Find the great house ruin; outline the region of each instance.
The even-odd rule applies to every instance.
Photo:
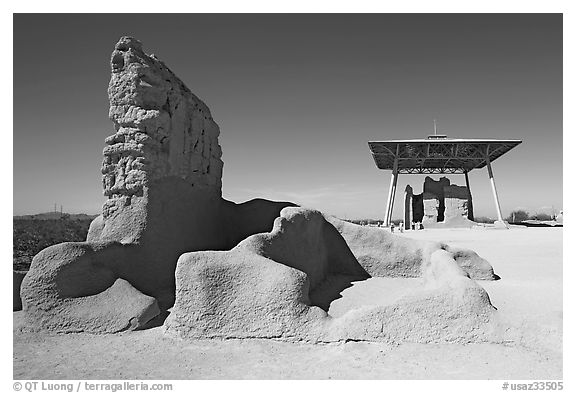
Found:
[[[491,163],[521,143],[521,140],[471,139],[463,139],[449,138],[445,135],[439,135],[435,133],[424,139],[376,141],[367,142],[378,169],[392,170],[388,194],[384,225],[388,227],[391,223],[398,176],[400,174],[464,174],[466,186],[453,186],[445,176],[436,182],[428,176],[425,181],[423,194],[414,195],[412,187],[408,186],[405,191],[404,212],[403,218],[406,228],[410,228],[412,223],[422,223],[428,227],[440,224],[445,227],[475,225],[468,173],[475,169],[487,168],[497,215],[496,226],[507,227],[507,223],[503,219]]]

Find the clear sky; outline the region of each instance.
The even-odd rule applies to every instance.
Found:
[[[208,105],[221,130],[224,167],[223,196],[237,203],[257,197],[292,201],[346,218],[383,218],[390,173],[376,168],[366,143],[370,140],[423,138],[432,132],[433,119],[437,118],[440,131],[450,137],[522,139],[523,143],[492,164],[504,215],[517,208],[546,212],[562,208],[562,18],[561,14],[471,14],[408,14],[272,15],[259,14],[53,15],[15,15],[14,20],[14,188],[14,215],[50,211],[55,202],[69,212],[99,213],[103,201],[100,168],[104,138],[114,132],[108,117],[109,56],[120,35],[132,35],[143,42],[146,53],[155,53]],[[486,169],[471,172],[470,179],[476,215],[496,216]],[[424,176],[400,175],[394,217],[400,217],[404,186],[410,184],[420,193]],[[464,184],[463,175],[448,176],[454,183]]]

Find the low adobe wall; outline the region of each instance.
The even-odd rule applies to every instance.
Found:
[[[180,257],[176,272],[176,302],[164,325],[166,334],[185,339],[208,338],[273,338],[293,341],[326,342],[357,340],[396,342],[411,341],[415,342],[478,341],[486,340],[490,331],[489,326],[494,310],[485,291],[473,281],[449,251],[442,249],[443,245],[436,243],[405,244],[396,245],[397,237],[377,228],[365,228],[333,219],[328,222],[321,213],[301,208],[285,208],[269,233],[252,235],[227,252],[204,251],[184,254]],[[372,306],[353,310],[335,319],[310,301],[310,292],[333,274],[368,274],[348,249],[344,236],[332,236],[336,228],[330,222],[337,223],[345,234],[361,233],[364,240],[385,239],[380,264],[387,268],[374,268],[371,273],[394,276],[396,268],[403,273],[407,270],[394,260],[396,251],[408,246],[421,247],[411,262],[418,265],[419,275],[425,279],[426,287],[415,295],[403,298],[389,306]],[[363,252],[358,245],[363,240],[356,240],[356,252]],[[369,269],[375,265],[366,264]]]

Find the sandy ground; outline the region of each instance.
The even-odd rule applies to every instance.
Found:
[[[405,344],[393,347],[385,344],[354,342],[325,345],[297,344],[270,340],[178,341],[163,336],[160,328],[102,336],[82,334],[53,335],[24,333],[20,330],[22,313],[14,312],[14,350],[13,375],[15,379],[507,379],[562,379],[562,228],[514,228],[509,230],[440,229],[406,232],[400,236],[448,242],[453,245],[471,248],[490,261],[502,279],[494,282],[479,282],[487,291],[502,317],[515,326],[545,336],[544,342],[516,345],[478,344],[458,345]],[[341,297],[330,304],[329,312],[336,317],[361,304],[386,304],[419,285],[418,279],[396,279],[375,278],[354,283],[341,292]]]
[[[406,232],[402,236],[426,240],[441,241],[456,246],[472,249],[491,263],[495,272],[503,279],[496,281],[477,281],[487,290],[492,302],[504,316],[517,324],[533,324],[544,328],[561,332],[563,312],[562,305],[562,228],[529,228],[520,226],[507,230],[490,230],[442,229]]]

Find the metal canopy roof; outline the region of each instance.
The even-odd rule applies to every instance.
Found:
[[[393,170],[396,158],[398,173],[410,174],[463,173],[486,166],[488,158],[492,162],[522,142],[521,140],[473,139],[453,139],[447,138],[437,139],[431,137],[427,139],[374,141],[368,143],[370,149],[377,167],[381,169]]]

